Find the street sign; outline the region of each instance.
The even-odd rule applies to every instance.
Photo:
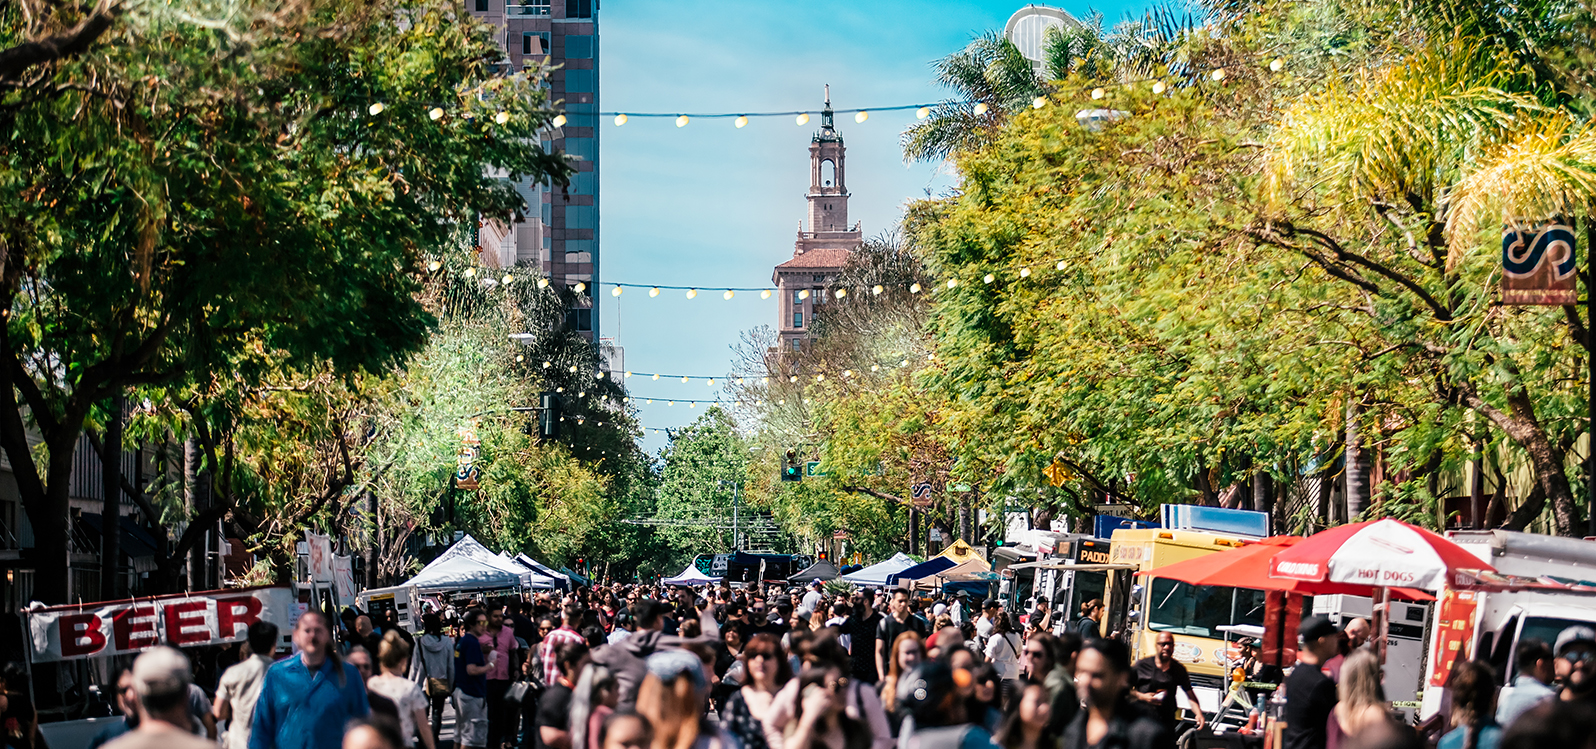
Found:
[[[1094,509],[1098,515],[1110,515],[1120,517],[1133,517],[1132,506],[1124,504],[1097,504]]]
[[[932,484],[925,482],[913,484],[911,490],[911,499],[914,504],[922,506],[930,505],[932,502]]]
[[[830,474],[819,469],[820,461],[809,461],[805,463],[805,477],[822,477],[827,476]]]
[[[1512,305],[1570,305],[1577,302],[1577,273],[1576,238],[1571,228],[1559,220],[1536,226],[1505,225],[1502,240],[1502,303]]]

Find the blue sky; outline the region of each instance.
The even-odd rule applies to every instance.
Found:
[[[740,130],[729,120],[697,119],[680,129],[669,119],[633,118],[621,128],[605,122],[600,135],[601,281],[703,287],[694,301],[670,290],[653,299],[635,288],[617,299],[601,286],[601,334],[623,346],[628,370],[718,376],[731,368],[732,347],[749,328],[776,323],[776,301],[746,292],[727,302],[715,288],[768,286],[773,266],[790,258],[808,187],[808,144],[819,118],[800,128],[790,117],[757,118]],[[837,108],[876,107],[938,101],[949,93],[933,83],[930,64],[986,30],[998,30],[1023,3],[983,1],[829,0],[608,0],[600,8],[600,107],[605,111],[670,112],[819,111],[825,83]],[[907,201],[946,190],[952,180],[934,164],[904,165],[897,136],[913,118],[912,111],[873,113],[865,124],[838,116],[846,147],[851,216],[870,237],[894,226]],[[700,381],[634,379],[627,383],[635,398],[707,398],[719,392]],[[648,429],[686,425],[703,410],[658,402],[640,406],[641,422]],[[1080,17],[1095,8],[1112,22],[1147,5],[1121,1],[1090,5],[1057,4]],[[645,448],[652,453],[664,444],[664,436],[645,431]]]

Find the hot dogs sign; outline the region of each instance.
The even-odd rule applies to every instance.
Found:
[[[158,644],[185,646],[219,644],[244,640],[249,625],[259,620],[273,621],[284,634],[290,631],[294,622],[294,596],[288,587],[277,586],[223,590],[152,598],[99,602],[39,609],[27,612],[33,663],[135,653]]]

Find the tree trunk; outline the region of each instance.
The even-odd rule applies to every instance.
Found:
[[[209,506],[209,472],[203,468],[203,452],[196,438],[190,436],[184,440],[183,462],[185,497],[185,503],[190,523],[199,522],[199,517]],[[207,543],[197,542],[188,550],[188,591],[207,590]]]
[[[1525,450],[1535,468],[1537,485],[1551,506],[1554,525],[1557,535],[1569,536],[1577,533],[1575,500],[1564,465],[1566,454],[1554,445],[1535,415],[1533,405],[1523,392],[1510,393],[1507,400],[1508,409],[1504,411],[1486,402],[1473,392],[1465,392],[1464,399],[1469,406],[1484,415]],[[1520,520],[1520,512],[1514,512],[1515,521]]]
[[[958,511],[959,516],[958,529],[958,538],[967,543],[971,542],[973,534],[972,525],[972,513],[969,498],[961,498]],[[1004,518],[1006,522],[1007,513],[1005,511]]]
[[[1196,487],[1199,493],[1199,504],[1205,506],[1214,506],[1218,505],[1216,494],[1209,480],[1208,467],[1205,462],[1200,462],[1197,467],[1196,482]]]
[[[103,494],[101,566],[101,600],[113,600],[123,597],[120,575],[121,489],[121,465],[124,398],[119,394],[111,399],[101,457]]]
[[[1370,474],[1368,453],[1364,448],[1359,420],[1362,411],[1354,398],[1349,398],[1345,422],[1345,448],[1346,518],[1348,522],[1354,521],[1361,515],[1368,505],[1370,494],[1369,478]]]

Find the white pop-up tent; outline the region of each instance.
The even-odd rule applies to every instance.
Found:
[[[557,587],[571,589],[570,577],[541,563],[523,553],[519,553],[514,556],[514,561],[527,567],[543,575],[554,579],[558,583]]]
[[[886,587],[888,577],[915,566],[917,562],[906,554],[900,552],[887,560],[874,564],[839,578],[863,587]]]
[[[412,587],[423,593],[496,589],[503,588],[519,588],[522,584],[522,576],[516,573],[499,569],[467,557],[455,557],[430,564],[414,577],[397,587]]]
[[[515,575],[521,586],[531,588],[554,588],[559,586],[555,579],[551,577],[489,550],[470,535],[464,535],[461,539],[423,568],[420,574],[424,575],[437,566],[459,559],[466,559],[478,565],[502,572]]]
[[[685,586],[705,585],[720,581],[721,577],[711,577],[698,570],[696,566],[690,563],[680,574],[674,577],[664,578],[661,582],[666,585]]]

